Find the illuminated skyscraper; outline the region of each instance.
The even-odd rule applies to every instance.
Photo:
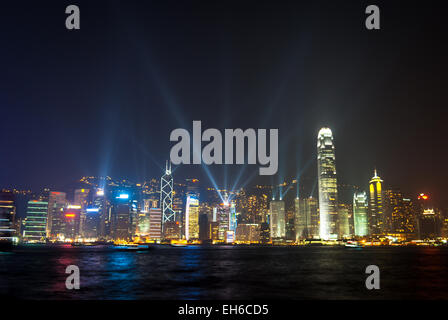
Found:
[[[284,239],[286,234],[285,215],[285,202],[282,200],[272,200],[270,204],[270,230],[272,239]]]
[[[63,210],[66,205],[66,193],[62,192],[50,192],[49,195],[48,209],[47,222],[47,226],[46,233],[48,238],[52,237],[55,238],[59,235],[63,234],[65,229],[63,213]]]
[[[317,149],[318,171],[319,206],[320,212],[320,237],[325,240],[338,238],[338,211],[337,184],[335,158],[335,148],[333,142],[333,138],[331,129],[324,127],[318,133]]]
[[[82,207],[79,205],[67,205],[63,212],[64,226],[64,231],[63,235],[66,240],[70,239],[73,241],[77,241],[81,236],[81,225]]]
[[[344,204],[339,203],[338,206],[338,225],[339,231],[338,233],[340,238],[347,238],[351,237],[350,231],[349,218],[349,211],[351,210],[351,206]]]
[[[196,197],[189,195],[186,202],[185,225],[185,236],[186,240],[199,239],[199,201]]]
[[[441,235],[441,227],[442,221],[439,210],[435,209],[433,203],[428,194],[421,193],[417,199],[417,208],[418,212],[417,223],[417,229],[418,239],[423,240],[435,239]]]
[[[163,224],[168,221],[175,221],[175,213],[173,210],[173,178],[171,174],[171,162],[168,167],[168,161],[166,164],[165,174],[161,178],[160,201],[160,206],[162,213],[162,231],[163,229]]]
[[[218,224],[218,238],[220,241],[233,242],[235,234],[236,228],[236,210],[234,202],[228,202],[225,197],[225,201],[213,209],[213,221],[216,221]]]
[[[317,199],[312,197],[307,198],[295,198],[295,222],[296,240],[310,238],[319,238],[319,221],[318,206]]]
[[[361,236],[359,237],[367,236],[369,232],[368,225],[368,202],[367,195],[365,191],[356,193],[354,193],[353,206],[354,222],[354,226],[355,236]]]
[[[397,237],[408,240],[416,238],[416,218],[414,205],[410,199],[404,198],[402,193],[399,189],[395,188],[384,191],[384,212],[385,220],[387,223],[387,231]]]
[[[133,206],[134,202],[130,198],[130,193],[122,192],[115,196],[112,202],[111,211],[111,235],[113,239],[118,240],[128,240],[132,237],[133,213]]]
[[[374,176],[369,183],[369,192],[370,196],[369,201],[369,217],[370,233],[373,235],[380,235],[387,231],[385,218],[383,208],[383,196],[382,185],[383,181],[377,174],[377,172],[375,168]]]
[[[162,237],[162,214],[161,209],[157,208],[150,208],[149,211],[149,238],[152,240],[157,241],[161,239]]]

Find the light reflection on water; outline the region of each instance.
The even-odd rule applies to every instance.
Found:
[[[353,250],[342,248],[318,247],[287,248],[237,247],[228,246],[218,247],[204,247],[194,246],[178,248],[163,246],[147,251],[135,252],[119,251],[109,247],[58,247],[35,246],[22,248],[13,253],[0,254],[0,296],[30,299],[247,299],[264,298],[287,299],[448,299],[448,248],[365,248],[361,250]],[[381,291],[370,291],[365,289],[365,267],[371,264],[379,265],[381,272]],[[81,290],[70,290],[65,289],[65,268],[71,264],[79,266],[81,273]]]

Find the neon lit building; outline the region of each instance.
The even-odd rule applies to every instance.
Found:
[[[199,201],[195,196],[189,195],[186,202],[185,221],[185,236],[186,240],[199,239]]]
[[[23,237],[26,242],[45,242],[46,236],[47,215],[48,209],[48,201],[38,200],[29,200],[27,207],[27,214],[24,227],[24,232]]]
[[[368,214],[368,202],[367,195],[365,191],[362,192],[354,193],[353,203],[354,225],[355,236],[363,237],[369,235]]]
[[[320,237],[325,240],[334,239],[338,239],[338,205],[337,182],[335,158],[335,150],[331,128],[324,127],[318,132],[317,149],[318,171],[319,208],[320,214]]]
[[[270,204],[270,231],[272,239],[284,239],[286,234],[285,215],[285,202],[282,200],[272,200]]]
[[[387,227],[386,220],[384,215],[383,206],[383,194],[382,185],[383,181],[377,174],[376,168],[374,172],[374,177],[370,180],[369,185],[369,217],[370,233],[373,235],[381,235],[387,231]]]

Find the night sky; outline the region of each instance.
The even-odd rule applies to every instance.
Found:
[[[258,177],[258,166],[212,166],[211,171],[219,185],[233,185],[240,170],[244,173],[237,186],[258,182],[275,183],[301,174],[310,192],[316,177],[316,134],[322,126],[330,126],[335,138],[338,178],[340,183],[358,185],[365,189],[375,166],[387,186],[398,187],[412,196],[420,192],[430,192],[440,204],[447,205],[447,90],[448,58],[446,11],[441,7],[442,1],[258,1],[43,1],[0,3],[1,68],[0,72],[1,142],[0,187],[38,188],[45,187],[58,188],[85,175],[107,175],[139,182],[152,177],[159,177],[172,145],[169,141],[170,131],[179,127],[191,130],[192,120],[201,120],[204,128],[279,128],[279,174],[274,177]],[[81,31],[70,31],[65,28],[65,6],[76,3],[81,9]],[[374,3],[381,8],[381,30],[370,31],[365,28],[365,7]],[[202,166],[184,166],[176,169],[175,178],[196,176],[208,181]]]

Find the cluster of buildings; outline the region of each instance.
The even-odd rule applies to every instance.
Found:
[[[332,132],[329,128],[322,128],[319,132],[317,141],[318,197],[302,197],[280,192],[278,188],[299,189],[297,180],[277,186],[256,186],[235,191],[221,190],[203,187],[197,178],[174,183],[171,166],[167,163],[163,176],[141,184],[114,180],[109,177],[83,177],[78,184],[63,191],[46,190],[27,199],[24,218],[16,220],[18,190],[4,190],[0,194],[0,240],[10,238],[28,243],[59,242],[92,242],[96,241],[133,242],[160,242],[181,240],[192,243],[250,243],[297,244],[316,239],[327,241],[346,239],[387,239],[399,242],[418,240],[436,240],[448,237],[448,219],[443,217],[440,210],[434,207],[429,196],[423,193],[413,198],[407,198],[396,188],[385,188],[384,183],[375,170],[367,191],[354,187],[349,190],[351,202],[340,200],[338,196],[342,187],[338,184],[335,157],[335,149]]]

